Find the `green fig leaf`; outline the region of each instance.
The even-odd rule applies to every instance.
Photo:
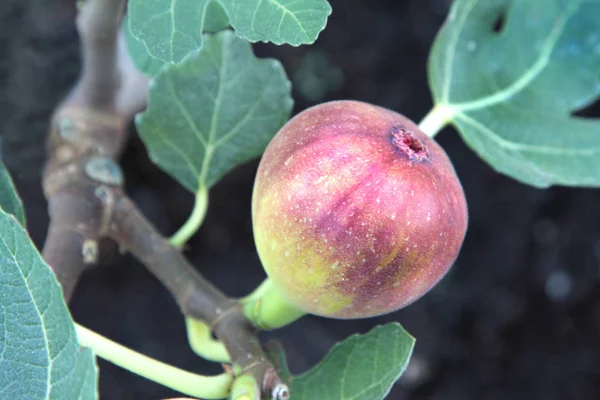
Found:
[[[132,59],[135,66],[146,75],[151,76],[156,75],[162,66],[165,65],[165,61],[151,56],[144,42],[136,38],[131,32],[127,15],[123,22],[123,28],[127,43],[128,51]],[[215,1],[210,1],[206,7],[202,28],[204,32],[217,32],[226,28],[229,26],[229,20],[222,7]]]
[[[331,8],[326,0],[137,0],[130,0],[128,6],[130,17],[129,23],[132,35],[144,45],[145,49],[150,56],[165,63],[178,63],[189,54],[202,46],[202,33],[217,30],[231,24],[239,36],[253,42],[260,41],[268,41],[277,44],[290,44],[295,46],[314,42],[320,32],[325,26],[327,18],[331,12]],[[131,53],[134,59],[143,57],[141,53]]]
[[[203,23],[202,28],[202,32],[215,33],[229,27],[229,19],[222,6],[216,1],[210,1],[207,6]]]
[[[0,399],[97,399],[97,371],[94,354],[90,350],[79,348],[74,323],[63,299],[61,289],[53,273],[37,251],[27,234],[15,217],[0,210]]]
[[[290,384],[291,398],[295,400],[381,400],[385,398],[392,386],[407,368],[416,340],[397,323],[391,323],[386,325],[376,327],[366,334],[362,335],[356,334],[335,345],[321,362],[309,371],[301,375],[291,377],[286,365],[285,356],[280,346],[276,344],[269,344],[266,349],[268,355],[278,370],[283,380]]]
[[[148,52],[144,43],[133,36],[130,30],[128,22],[128,16],[126,15],[123,21],[122,28],[127,46],[128,52],[135,67],[146,75],[151,77],[157,74],[160,69],[164,64],[164,62],[153,57]]]
[[[429,80],[436,106],[434,110],[441,118],[455,126],[467,144],[496,170],[524,183],[538,187],[554,185],[585,186],[600,186],[600,120],[573,115],[598,99],[600,89],[600,0],[536,0],[520,1],[498,0],[455,0],[448,19],[439,33],[431,52],[429,62]]]
[[[22,226],[26,226],[26,222],[24,210],[21,202],[9,173],[4,164],[0,160],[0,208],[6,213],[14,215]]]
[[[243,1],[235,0],[218,0],[223,6],[238,36],[253,42],[261,41],[274,43],[279,45],[284,44],[290,44],[294,46],[313,43],[324,28],[328,17],[332,10],[327,0],[247,0]]]
[[[156,76],[150,90],[147,110],[136,118],[137,128],[150,153],[152,160],[176,179],[190,191],[197,192],[201,186],[210,187],[235,166],[260,156],[272,138],[289,117],[293,103],[291,96],[291,86],[280,63],[272,59],[258,59],[253,55],[250,44],[227,30],[213,35],[205,35],[204,45],[200,51],[191,55],[180,64],[169,65]]]

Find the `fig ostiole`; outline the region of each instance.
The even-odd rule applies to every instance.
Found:
[[[433,140],[420,131],[417,125],[400,114],[377,106],[355,101],[334,101],[307,109],[290,120],[277,134],[268,146],[261,160],[255,182],[252,201],[252,221],[257,252],[269,279],[264,287],[246,302],[248,312],[256,319],[267,304],[266,296],[277,297],[283,314],[290,313],[288,320],[307,313],[334,318],[365,318],[389,313],[409,305],[430,290],[447,272],[457,257],[467,230],[468,212],[463,190],[452,164],[443,149]],[[276,305],[272,304],[261,325],[278,327],[287,319],[281,316],[275,325],[268,322],[276,314]]]

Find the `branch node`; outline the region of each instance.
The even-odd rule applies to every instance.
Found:
[[[265,372],[262,387],[262,392],[266,394],[270,394],[272,400],[288,400],[290,397],[290,393],[287,385],[281,381],[280,377],[275,369],[271,367]]]
[[[209,323],[210,328],[213,332],[217,325],[223,321],[227,317],[239,318],[239,314],[241,310],[238,303],[234,303],[231,307],[229,307],[224,310],[218,307],[215,309],[216,317],[212,319]]]
[[[90,178],[102,184],[108,185],[121,186],[124,182],[124,178],[121,169],[115,161],[105,156],[94,156],[88,160],[85,166],[85,172]]]
[[[98,241],[91,239],[87,239],[83,242],[82,249],[82,253],[84,264],[89,265],[97,263],[98,259]]]
[[[76,127],[74,122],[71,118],[67,117],[61,117],[58,122],[58,132],[60,137],[67,141],[73,141],[76,136]]]
[[[109,187],[105,186],[98,186],[94,191],[94,195],[101,201],[103,206],[102,211],[102,215],[100,223],[99,234],[101,236],[107,235],[109,231],[112,220],[115,201],[115,197],[113,191]]]
[[[275,385],[272,390],[272,400],[289,400],[290,398],[290,393],[288,388],[286,384],[281,383],[276,385]]]

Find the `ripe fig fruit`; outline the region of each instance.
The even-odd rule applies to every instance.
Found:
[[[463,189],[445,152],[436,142],[420,131],[417,125],[402,115],[380,107],[356,101],[335,101],[310,108],[290,120],[278,133],[266,149],[258,170],[252,200],[252,212],[255,241],[262,264],[273,284],[291,304],[308,313],[335,318],[361,318],[389,313],[410,304],[427,292],[446,274],[458,255],[467,229],[468,212]]]

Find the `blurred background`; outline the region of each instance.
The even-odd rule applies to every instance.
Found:
[[[335,321],[309,316],[284,329],[263,335],[265,339],[276,338],[284,344],[293,373],[300,373],[319,361],[333,344],[356,332],[367,332],[375,325],[398,320],[417,340],[414,356],[405,374],[392,390],[388,399],[600,399],[600,190],[557,188],[537,191],[496,173],[468,149],[451,127],[436,136],[453,161],[466,192],[470,211],[470,224],[463,250],[451,272],[432,292],[410,307],[385,317],[354,321]],[[314,46],[296,48],[261,44],[254,47],[258,56],[279,58],[294,84],[295,112],[320,102],[336,99],[356,99],[388,107],[418,122],[431,107],[426,67],[429,48],[448,11],[450,0],[329,0],[334,10],[327,27]],[[40,173],[44,158],[44,138],[50,112],[75,80],[80,66],[73,0],[1,0],[0,5],[0,126],[2,157],[13,174],[26,207],[30,232],[38,247],[43,244],[48,220],[40,185]],[[219,366],[202,362],[188,347],[183,319],[172,297],[145,269],[129,257],[121,257],[114,247],[108,246],[102,265],[85,274],[70,305],[76,321],[132,348],[171,364],[201,373],[219,373]],[[257,160],[233,171],[211,191],[210,211],[202,229],[190,243],[187,255],[205,275],[231,296],[245,295],[265,278],[253,245],[250,215],[250,197]],[[133,137],[122,159],[129,193],[161,231],[170,235],[185,221],[194,198],[150,162],[140,139]],[[176,393],[100,360],[101,399],[153,399],[177,397]],[[591,106],[580,114],[600,117],[600,107]]]

